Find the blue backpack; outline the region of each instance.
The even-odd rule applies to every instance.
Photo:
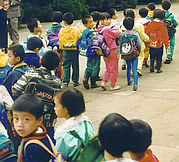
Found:
[[[14,152],[14,148],[13,144],[10,139],[7,138],[7,137],[0,133],[0,161],[3,162],[15,162],[17,161],[17,157],[15,153]]]
[[[7,66],[1,68],[0,66],[0,84],[2,84],[2,83],[7,76],[7,74],[10,69],[9,65],[5,65]]]
[[[92,48],[92,39],[94,31],[91,31],[86,34],[86,32],[83,32],[80,38],[78,39],[77,44],[77,45],[79,52],[80,55],[85,56],[87,57],[96,55],[96,53],[95,49]]]

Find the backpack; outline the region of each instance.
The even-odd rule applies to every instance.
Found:
[[[97,33],[91,38],[92,40],[92,47],[90,47],[96,51],[96,54],[107,57],[108,55],[109,57],[110,51],[110,50],[106,43],[104,38],[102,34],[98,33]]]
[[[7,138],[7,137],[0,133],[0,161],[3,162],[7,161],[11,162],[15,162],[17,161],[17,157],[15,153],[14,152],[14,148],[13,144],[10,139]]]
[[[77,41],[79,37],[78,38],[78,33],[77,29],[73,27],[68,27],[70,28],[64,27],[66,28],[61,28],[60,32],[59,33],[59,48],[62,50],[77,50]]]
[[[4,66],[6,67],[0,67],[0,83],[1,85],[7,76],[8,72],[10,69],[9,65]]]
[[[176,31],[176,23],[174,22],[169,18],[172,14],[171,12],[163,21],[163,22],[165,25],[167,29],[169,38],[170,40],[171,38],[175,33]]]
[[[136,50],[136,42],[135,42],[137,38],[136,37],[134,34],[125,34],[125,33],[116,41],[121,41],[116,44],[120,44],[120,54],[125,56],[130,55]]]
[[[52,150],[52,151],[47,148],[40,140],[33,139],[28,141],[25,145],[24,148],[24,153],[28,145],[34,143],[32,144],[37,144],[41,146],[43,148],[50,154],[52,155],[52,159],[48,162],[64,162],[64,160],[62,154],[57,152],[57,150],[56,150],[54,145],[52,141],[48,135],[48,134],[46,135],[50,143]]]
[[[92,39],[91,35],[95,32],[93,31],[89,31],[86,35],[86,32],[83,32],[81,36],[78,40],[77,43],[77,47],[79,51],[79,54],[83,56],[86,56],[87,57],[96,55],[96,50],[92,48]]]
[[[42,101],[44,104],[44,119],[43,123],[45,127],[52,127],[53,125],[54,119],[56,119],[56,115],[54,109],[54,104],[53,97],[56,91],[59,91],[57,90],[61,89],[61,85],[56,81],[53,79],[56,79],[56,76],[51,75],[47,78],[45,78],[43,72],[39,70],[36,71],[38,71],[41,78],[33,77],[31,78],[26,87],[24,92],[27,93],[39,96]]]

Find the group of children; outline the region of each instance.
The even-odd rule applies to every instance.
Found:
[[[137,161],[142,162],[159,162],[159,161],[149,148],[152,142],[152,129],[149,124],[144,121],[138,119],[128,120],[123,116],[117,113],[111,113],[104,118],[100,124],[98,134],[99,141],[103,150],[104,161],[115,162],[133,162]],[[87,144],[94,135],[94,128],[92,123],[84,113],[86,109],[83,95],[77,88],[67,88],[57,92],[54,96],[55,112],[58,118],[64,118],[65,120],[62,125],[57,125],[54,136],[56,141],[55,147],[57,151],[61,153],[66,161],[71,161],[83,143]],[[37,161],[40,162],[48,162],[52,157],[44,148],[44,146],[39,145],[39,141],[43,143],[48,149],[52,151],[52,147],[50,141],[46,128],[42,125],[43,121],[43,102],[36,96],[28,94],[23,94],[16,100],[12,106],[12,112],[14,128],[18,135],[23,138],[19,147],[18,156],[18,162],[22,161],[27,162]],[[125,151],[129,153],[131,159],[123,157]],[[78,138],[73,134],[76,134],[80,137]]]

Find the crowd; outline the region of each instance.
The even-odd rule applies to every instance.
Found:
[[[83,15],[82,20],[84,28],[80,29],[73,25],[74,18],[72,13],[68,12],[63,14],[60,11],[54,12],[53,21],[47,32],[47,38],[42,37],[42,27],[40,21],[36,18],[30,18],[27,24],[30,33],[25,42],[20,44],[14,42],[11,46],[7,48],[7,44],[0,47],[1,51],[0,56],[0,90],[2,93],[0,100],[0,113],[2,129],[0,139],[8,141],[11,145],[0,145],[0,160],[8,161],[29,162],[46,162],[50,160],[69,161],[89,161],[89,156],[84,160],[85,152],[95,141],[93,124],[84,113],[85,111],[85,103],[83,95],[76,87],[80,86],[79,79],[79,55],[87,57],[86,67],[82,83],[85,89],[96,88],[101,87],[102,90],[108,90],[108,83],[110,80],[110,91],[119,90],[120,86],[118,83],[118,67],[119,59],[122,59],[122,70],[126,70],[127,76],[127,86],[133,85],[133,91],[137,91],[138,87],[138,77],[143,77],[142,68],[148,68],[152,74],[156,69],[156,73],[161,73],[162,59],[164,52],[166,56],[165,64],[171,64],[174,52],[176,28],[178,24],[173,14],[169,10],[172,3],[168,0],[162,2],[162,9],[156,9],[155,4],[149,3],[146,8],[139,8],[139,18],[137,18],[135,10],[131,9],[125,9],[123,13],[123,21],[117,22],[118,15],[116,9],[111,9],[105,12],[94,11],[89,15]],[[93,149],[93,153],[87,151],[86,154],[92,156],[93,161],[130,162],[158,162],[158,160],[149,147],[152,142],[152,129],[150,125],[144,121],[137,119],[129,120],[117,113],[111,113],[104,118],[100,125],[97,136],[97,143]],[[103,57],[106,69],[102,80],[99,76],[100,70],[101,57]],[[0,9],[0,17],[6,18],[7,5],[5,0],[4,5]],[[65,120],[62,125],[58,125],[55,130],[56,118],[64,118]],[[128,152],[131,159],[122,157],[124,152]],[[4,36],[0,30],[0,40],[6,39],[6,32]],[[72,78],[73,88],[68,86]],[[7,153],[4,150],[11,146]],[[148,65],[148,59],[150,56],[150,65]],[[97,81],[101,81],[99,86]],[[10,104],[11,99],[13,103]]]

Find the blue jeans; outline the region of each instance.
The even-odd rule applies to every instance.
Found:
[[[138,64],[138,57],[135,57],[135,58],[128,60],[126,60],[127,66],[127,78],[128,84],[131,80],[131,68],[132,66],[133,78],[135,87],[137,84],[138,86],[138,74],[137,70]]]

